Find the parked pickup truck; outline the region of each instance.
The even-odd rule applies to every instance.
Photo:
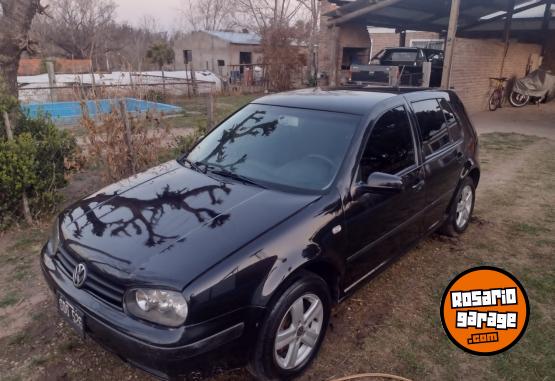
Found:
[[[389,84],[389,74],[391,67],[398,66],[400,75],[400,85],[405,86],[421,86],[423,78],[423,62],[431,62],[432,66],[430,82],[430,87],[439,87],[441,83],[444,55],[442,50],[422,48],[410,48],[403,47],[399,48],[387,48],[381,51],[374,57],[369,65],[352,65],[351,68],[350,84]]]

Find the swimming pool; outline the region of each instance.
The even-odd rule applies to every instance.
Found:
[[[52,103],[31,103],[22,105],[23,111],[33,118],[42,114],[50,116],[54,121],[63,122],[73,121],[81,117],[81,102],[54,102]],[[147,111],[152,110],[166,114],[172,114],[181,112],[183,108],[167,104],[147,101],[131,98],[124,98],[128,112],[133,113],[143,113]],[[111,112],[113,107],[119,107],[119,100],[115,99],[105,99],[96,101],[86,101],[86,104],[90,118],[94,118],[101,114],[106,114]]]

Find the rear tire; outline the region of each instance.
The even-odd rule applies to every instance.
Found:
[[[509,101],[512,106],[518,108],[526,106],[528,104],[530,100],[530,96],[520,94],[520,93],[513,91],[512,91],[509,98]]]
[[[259,380],[287,380],[299,376],[310,364],[318,352],[326,332],[331,308],[331,299],[328,286],[324,280],[318,276],[309,272],[301,272],[298,277],[269,307],[267,315],[258,334],[256,343],[249,362],[248,371]]]
[[[461,183],[458,189],[455,197],[450,207],[448,217],[444,224],[439,231],[442,234],[452,237],[454,237],[465,232],[471,220],[475,202],[475,187],[474,182],[470,177],[466,177]]]

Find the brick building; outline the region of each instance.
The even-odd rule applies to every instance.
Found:
[[[61,74],[80,74],[91,72],[92,62],[90,59],[79,59],[75,60],[62,58],[53,58],[56,73]],[[46,73],[45,59],[24,58],[20,60],[19,67],[18,76],[32,76]]]

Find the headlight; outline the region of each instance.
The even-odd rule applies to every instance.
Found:
[[[49,255],[54,256],[58,250],[59,249],[60,239],[59,223],[60,223],[58,218],[56,218],[53,223],[53,225],[51,233],[49,240]]]
[[[172,327],[177,327],[185,323],[188,312],[188,306],[186,301],[182,294],[178,292],[166,290],[144,289],[132,289],[125,294],[125,306],[128,313],[140,318],[162,325]]]

